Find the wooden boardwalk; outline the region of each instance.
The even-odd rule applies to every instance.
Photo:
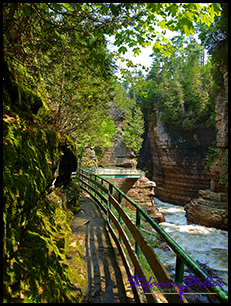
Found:
[[[73,234],[73,240],[80,244],[82,249],[85,267],[81,270],[85,272],[85,284],[81,291],[86,296],[85,301],[92,303],[110,303],[135,302],[133,295],[132,290],[124,287],[124,283],[128,285],[127,276],[123,264],[118,251],[112,245],[106,226],[105,218],[96,204],[86,195],[81,198],[81,209],[69,223],[71,229]],[[79,269],[81,267],[75,267]]]

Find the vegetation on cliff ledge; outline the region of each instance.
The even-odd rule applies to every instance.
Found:
[[[191,37],[187,40],[180,36],[177,36],[172,39],[176,46],[173,54],[168,59],[158,54],[154,55],[153,63],[146,80],[146,84],[141,90],[147,92],[145,96],[140,94],[138,98],[139,104],[142,109],[151,109],[163,122],[172,126],[180,126],[186,130],[191,130],[200,125],[215,126],[215,109],[213,101],[214,89],[214,81],[211,74],[212,66],[209,60],[205,63],[204,58],[204,47],[198,43]]]

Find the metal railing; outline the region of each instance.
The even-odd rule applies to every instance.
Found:
[[[127,250],[135,269],[137,275],[143,278],[146,283],[149,283],[139,260],[139,250],[141,249],[158,282],[171,283],[177,282],[179,284],[183,284],[184,266],[185,264],[193,274],[204,281],[210,277],[171,237],[149,216],[145,210],[113,184],[105,179],[91,172],[80,169],[71,175],[78,179],[80,187],[91,195],[107,216],[108,220],[108,228],[120,251],[129,278],[133,276],[132,271],[121,246],[122,240]],[[176,255],[175,278],[174,282],[152,248],[149,245],[139,229],[140,227],[141,215],[146,220],[168,245]],[[180,294],[178,287],[165,288],[160,287],[165,297],[169,302],[188,302],[183,293],[182,301],[179,301],[179,297],[176,293]],[[221,302],[228,302],[228,294],[218,285],[214,287],[204,287],[212,294],[214,298]],[[122,207],[122,200],[124,197],[132,206],[136,208],[136,219],[134,224]],[[135,242],[135,249],[133,249],[130,241],[121,225],[123,221],[134,238]],[[146,294],[147,302],[157,302],[154,294]],[[139,291],[136,286],[132,287],[135,298],[140,302]],[[111,225],[112,221],[119,233],[119,240]],[[118,195],[118,201],[113,195],[113,190],[117,191]],[[111,209],[112,208],[119,214],[117,219]],[[149,288],[145,293],[153,293],[152,288]],[[168,294],[170,292],[175,294]]]
[[[145,172],[141,170],[130,168],[124,168],[120,167],[112,168],[104,168],[96,167],[94,168],[85,168],[83,169],[87,172],[96,174],[102,176],[121,176],[119,175],[126,177],[126,176],[128,177],[132,176],[139,177],[145,176]]]

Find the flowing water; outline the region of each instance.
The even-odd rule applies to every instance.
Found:
[[[223,230],[216,229],[211,227],[207,227],[194,224],[188,224],[185,215],[184,207],[162,202],[158,198],[154,198],[157,208],[164,215],[166,222],[158,223],[177,243],[185,251],[210,275],[214,275],[214,280],[222,281],[224,285],[222,288],[228,292],[228,232]],[[174,252],[169,249],[155,248],[155,251],[169,272],[171,276],[174,276],[176,257]],[[184,275],[193,274],[191,273],[185,273]]]

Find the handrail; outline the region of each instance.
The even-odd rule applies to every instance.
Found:
[[[144,209],[139,206],[136,202],[131,199],[117,187],[110,182],[96,174],[81,169],[76,172],[78,180],[98,195],[102,201],[108,204],[107,209],[98,201],[105,214],[106,212],[110,221],[111,219],[119,232],[119,238],[122,238],[126,240],[120,226],[121,220],[121,216],[132,234],[137,233],[135,238],[136,242],[135,248],[137,257],[139,257],[139,247],[146,252],[149,256],[148,258],[145,256],[149,263],[154,273],[156,272],[156,265],[160,267],[159,273],[160,273],[162,277],[161,282],[166,281],[170,281],[170,277],[165,269],[159,260],[157,260],[155,253],[145,246],[148,245],[139,231],[140,221],[140,215],[142,215],[170,247],[177,256],[175,280],[179,285],[183,283],[184,264],[188,267],[193,274],[205,281],[209,276],[175,241],[151,218]],[[121,207],[122,198],[124,198],[136,208],[136,225],[133,224]],[[215,293],[214,298],[221,302],[228,302],[228,294],[221,288],[218,286],[206,288],[210,293]],[[117,221],[111,210],[111,203],[119,214],[120,222]],[[119,203],[112,195],[112,188],[119,192]],[[91,192],[82,186],[80,184],[80,187],[87,191],[92,196],[97,200]],[[83,179],[87,179],[92,184],[94,184],[95,188],[91,185],[87,184]],[[165,297],[170,301],[172,301],[172,294]],[[136,264],[138,269],[143,277],[143,273],[138,264]],[[103,187],[103,182],[108,184],[109,188]],[[151,257],[155,260],[154,268],[152,263]],[[108,198],[107,198],[102,194],[103,192],[107,194]],[[101,192],[96,189],[96,186],[100,188]],[[90,178],[94,175],[94,179]],[[126,247],[129,247],[127,242]],[[188,301],[183,299],[186,303]],[[96,180],[100,180],[100,183]]]

